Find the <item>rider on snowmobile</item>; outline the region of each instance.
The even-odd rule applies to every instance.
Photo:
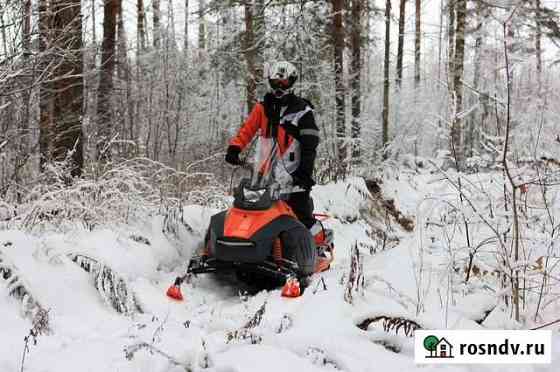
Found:
[[[315,183],[312,177],[317,147],[319,143],[319,130],[315,122],[313,111],[313,107],[310,102],[294,94],[293,87],[298,77],[296,67],[288,61],[278,61],[265,66],[265,76],[268,80],[271,89],[264,97],[262,101],[257,103],[235,137],[230,142],[225,159],[231,165],[241,165],[239,155],[248,145],[256,134],[268,138],[272,138],[276,140],[283,165],[291,176],[293,185],[301,187],[304,191],[292,193],[287,202],[300,221],[309,229],[316,223],[313,214],[313,202],[310,196],[310,192]]]

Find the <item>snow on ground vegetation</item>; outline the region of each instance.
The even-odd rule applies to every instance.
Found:
[[[295,299],[281,298],[279,290],[256,292],[226,276],[199,276],[183,286],[185,302],[176,303],[165,297],[165,289],[186,267],[189,256],[203,238],[210,216],[219,209],[198,205],[152,209],[148,206],[125,221],[114,225],[99,222],[52,227],[45,215],[24,226],[5,224],[0,233],[0,371],[32,371],[152,371],[156,372],[199,371],[411,371],[415,370],[486,371],[560,371],[560,324],[553,325],[553,363],[545,366],[415,366],[413,359],[413,330],[418,328],[483,329],[526,329],[554,320],[560,316],[559,288],[560,268],[556,226],[560,216],[558,188],[530,184],[523,194],[517,193],[520,202],[518,259],[513,260],[511,190],[504,190],[503,174],[495,172],[467,175],[434,171],[386,173],[380,184],[360,178],[314,187],[315,211],[332,216],[324,223],[335,231],[336,259],[330,271],[317,275],[302,297]],[[520,291],[516,300],[512,277],[520,277]],[[519,303],[519,321],[515,320],[515,300]]]

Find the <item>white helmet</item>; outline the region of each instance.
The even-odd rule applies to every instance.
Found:
[[[278,61],[265,65],[265,78],[267,78],[273,91],[276,96],[280,97],[286,94],[294,85],[298,77],[296,67],[292,63],[285,61]]]

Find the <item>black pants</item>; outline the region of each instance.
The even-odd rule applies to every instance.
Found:
[[[287,202],[287,203],[294,212],[298,218],[307,228],[311,228],[315,222],[313,214],[314,207],[312,198],[310,196],[310,191],[309,191],[295,193],[291,194]]]

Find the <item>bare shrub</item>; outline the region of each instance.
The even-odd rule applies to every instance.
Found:
[[[24,371],[25,361],[26,355],[30,352],[29,345],[30,341],[35,345],[37,345],[37,339],[39,335],[47,334],[50,333],[49,310],[45,310],[41,308],[35,313],[32,324],[32,328],[30,328],[29,333],[24,338],[24,347],[22,355],[21,367],[20,371],[23,372]]]
[[[10,219],[12,227],[20,227],[29,231],[52,228],[63,229],[79,224],[90,230],[100,226],[108,226],[130,223],[154,214],[170,212],[172,204],[178,211],[180,205],[187,203],[197,203],[207,205],[225,205],[225,190],[217,182],[211,173],[197,172],[180,172],[161,163],[144,158],[136,158],[116,164],[98,164],[94,166],[80,178],[68,178],[68,166],[65,162],[49,164],[44,173],[27,193],[23,203],[19,206],[17,216]]]

